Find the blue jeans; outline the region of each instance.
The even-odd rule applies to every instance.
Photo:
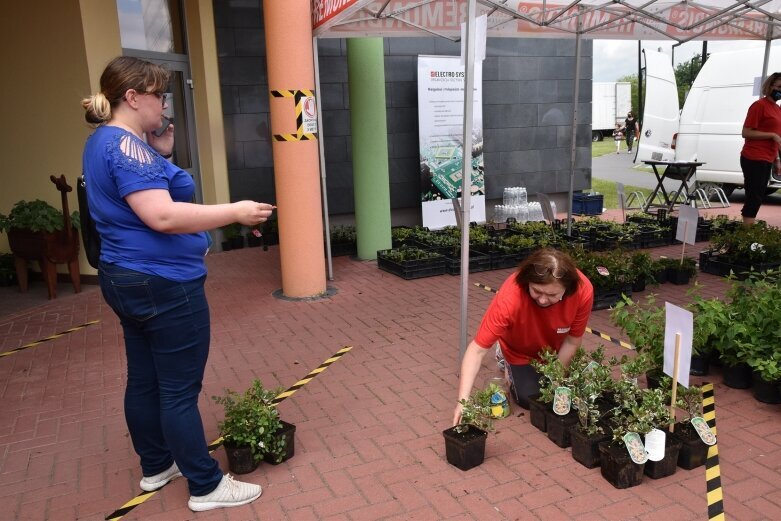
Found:
[[[135,451],[139,455],[144,476],[151,476],[166,470],[175,461],[188,482],[190,495],[204,495],[214,490],[223,477],[218,464],[208,453],[198,402],[210,342],[210,326],[209,311],[204,289],[205,276],[197,280],[181,283],[101,262],[99,266],[99,280],[104,299],[119,317],[124,333],[128,367],[128,378],[125,396],[125,416]]]

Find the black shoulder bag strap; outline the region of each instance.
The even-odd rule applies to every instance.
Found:
[[[86,184],[85,175],[78,176],[77,185],[77,195],[79,207],[79,214],[81,233],[87,259],[89,263],[93,268],[97,269],[99,262],[101,241],[94,222],[90,214],[86,190]]]

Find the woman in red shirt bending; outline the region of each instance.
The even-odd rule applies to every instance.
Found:
[[[490,304],[474,339],[467,348],[462,362],[457,400],[468,398],[484,357],[497,341],[506,364],[505,370],[511,385],[511,395],[521,407],[528,409],[528,397],[539,392],[539,375],[530,364],[531,360],[538,359],[542,350],[548,346],[557,352],[560,359],[566,366],[581,343],[593,305],[593,287],[589,280],[578,270],[570,257],[561,251],[545,248],[536,251],[520,264],[518,271],[507,278]],[[460,421],[462,407],[459,402],[454,413],[454,425]]]
[[[781,73],[772,73],[764,82],[761,91],[763,97],[753,103],[749,108],[742,131],[742,136],[745,140],[740,159],[741,168],[744,176],[745,202],[741,212],[745,226],[753,224],[766,192],[773,164],[779,161],[779,148],[781,148],[781,108],[776,104],[781,98]]]

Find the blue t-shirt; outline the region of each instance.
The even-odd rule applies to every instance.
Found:
[[[83,168],[86,179],[89,208],[101,238],[101,261],[118,265],[125,268],[182,282],[198,279],[206,274],[204,258],[209,244],[208,233],[170,234],[157,232],[148,227],[134,212],[124,198],[135,191],[154,189],[166,189],[174,202],[191,202],[196,186],[188,173],[162,158],[158,153],[130,132],[114,126],[100,126],[87,140],[83,156]]]

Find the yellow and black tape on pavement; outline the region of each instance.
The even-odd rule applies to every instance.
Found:
[[[719,457],[718,442],[708,448],[707,458],[705,463],[706,473],[706,482],[708,513],[708,519],[711,521],[724,521],[725,519]],[[703,417],[715,435],[717,435],[716,422],[714,389],[712,383],[704,383],[702,387],[703,391]]]
[[[306,89],[300,89],[296,90],[270,90],[272,97],[280,98],[289,97],[294,98],[296,119],[296,126],[297,130],[296,134],[274,134],[272,138],[276,141],[285,141],[290,142],[299,141],[314,140],[318,137],[316,133],[304,133],[303,108],[302,100],[307,97],[314,97],[314,91]]]
[[[587,326],[585,329],[585,331],[591,334],[598,336],[602,339],[624,348],[632,350],[635,350],[635,346],[619,339],[615,339],[608,335],[604,333]],[[486,285],[479,283],[474,283],[474,285],[483,289],[490,292],[496,293],[498,291]]]
[[[272,404],[276,405],[292,395],[352,349],[352,346],[345,346],[330,357],[304,377],[286,390],[282,392],[273,399]],[[115,511],[105,517],[105,521],[117,521],[126,515],[135,508],[143,503],[163,488],[148,492],[142,492]],[[219,448],[222,444],[224,438],[220,437],[207,446],[210,453]]]
[[[99,320],[93,320],[85,323],[54,334],[44,338],[5,352],[0,353],[0,357],[5,357],[36,346],[46,342],[58,339],[66,335],[85,328],[100,322]]]

